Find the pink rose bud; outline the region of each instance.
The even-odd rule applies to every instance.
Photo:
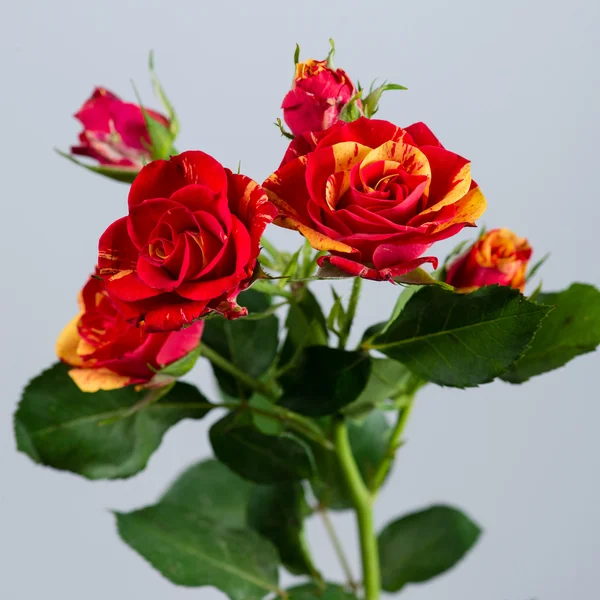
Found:
[[[457,259],[449,266],[446,278],[446,282],[463,292],[470,292],[483,286],[497,284],[518,289],[522,292],[525,286],[525,277],[527,265],[533,251],[525,238],[520,238],[510,230],[502,228],[492,230],[486,233],[465,253]]]
[[[96,88],[91,96],[74,116],[82,123],[84,130],[79,134],[80,145],[71,147],[71,154],[85,156],[97,160],[100,164],[128,168],[138,171],[152,159],[152,144],[142,109],[139,105],[123,101],[114,94],[103,88]],[[148,116],[164,127],[169,128],[169,121],[165,116],[149,109],[145,109]]]
[[[282,104],[285,121],[293,134],[297,136],[304,133],[321,131],[327,129],[339,120],[341,111],[357,93],[356,88],[346,73],[341,69],[332,69],[330,59],[319,61],[309,59],[304,62],[297,62],[294,80],[292,88],[285,97]],[[358,112],[362,115],[362,105],[357,98],[356,105]]]

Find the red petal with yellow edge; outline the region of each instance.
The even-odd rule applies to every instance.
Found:
[[[486,201],[479,187],[472,189],[454,205],[456,210],[455,216],[447,222],[435,226],[432,232],[439,231],[446,228],[451,225],[459,224],[468,225],[473,225],[477,219],[482,216],[486,209]]]
[[[92,393],[102,390],[107,391],[119,389],[128,385],[139,383],[143,383],[143,381],[138,381],[128,376],[120,375],[104,368],[95,369],[93,368],[76,368],[69,370],[68,374],[81,391]]]
[[[162,198],[169,198],[176,190],[191,184],[200,184],[209,188],[217,194],[226,191],[227,181],[225,171],[222,165],[206,153],[199,151],[190,151],[182,153],[167,160],[155,160],[144,167],[136,177],[129,192],[128,203],[130,209],[147,199]]]
[[[317,148],[319,149],[335,145],[344,142],[351,142],[370,147],[375,148],[389,141],[398,141],[402,139],[405,134],[402,129],[387,121],[375,119],[368,119],[364,117],[360,118],[350,123],[346,123],[341,127],[328,130],[330,133],[322,138],[317,144]]]
[[[426,214],[458,200],[467,193],[471,185],[470,161],[458,155],[441,148],[429,147],[423,147],[422,151],[427,158],[431,168],[431,182],[428,194],[428,207],[420,214]]]
[[[252,253],[254,257],[258,256],[260,239],[267,225],[271,223],[277,215],[277,208],[270,202],[265,190],[256,182],[247,176],[233,173],[226,168],[228,179],[228,197],[230,210],[245,226],[249,232],[252,246]]]
[[[412,175],[432,177],[432,173],[427,156],[418,148],[401,141],[388,141],[366,154],[361,164],[361,171],[369,165],[381,161],[393,161],[399,163],[403,170]]]
[[[78,332],[78,324],[82,314],[79,314],[70,321],[64,328],[58,338],[55,347],[56,353],[59,359],[68,364],[75,367],[83,365],[83,361],[81,357],[77,352],[78,345],[81,339]]]
[[[350,171],[354,165],[359,164],[372,150],[368,147],[352,142],[345,142],[323,149],[318,149],[308,155],[308,159],[306,167],[306,188],[312,200],[324,208],[332,210],[343,193],[348,189],[350,181],[350,173],[342,177],[340,181],[332,181],[331,176],[339,172]],[[327,200],[329,192],[329,202]],[[286,196],[281,196],[286,199]]]
[[[355,253],[356,251],[350,246],[341,242],[332,239],[311,228],[306,226],[291,218],[283,217],[277,217],[274,223],[280,226],[299,231],[309,242],[312,248],[321,251],[331,251],[345,253]]]
[[[443,148],[443,146],[427,125],[422,122],[417,122],[405,128],[405,130],[412,138],[416,146],[433,146]]]
[[[307,203],[310,197],[306,185],[306,169],[307,157],[300,157],[281,168],[266,179],[262,187],[266,190],[268,198],[278,210],[279,216],[290,217],[299,222],[306,224],[310,223],[310,218],[307,211]]]
[[[135,269],[139,253],[138,249],[133,245],[128,232],[127,217],[122,217],[110,225],[100,237],[98,248],[98,264],[99,274],[103,276],[115,274],[120,271],[126,271]]]

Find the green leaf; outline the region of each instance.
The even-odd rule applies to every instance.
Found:
[[[333,414],[357,399],[367,384],[371,367],[371,360],[368,354],[360,351],[348,351],[321,346],[312,346],[304,349],[295,364],[295,368],[281,377],[280,382],[284,393],[280,401],[281,405],[298,413],[312,417],[319,417]]]
[[[200,354],[200,345],[180,359],[170,364],[157,372],[158,375],[165,376],[169,378],[179,378],[188,373],[195,365]]]
[[[296,45],[294,55],[294,65],[296,65],[299,61],[300,52],[300,48],[299,44],[296,43]]]
[[[531,267],[525,278],[526,282],[528,282],[533,278],[548,259],[551,254],[547,253]]]
[[[176,113],[166,94],[164,89],[156,73],[154,66],[154,59],[153,50],[149,54],[149,68],[151,80],[155,94],[159,98],[165,109],[170,122],[169,129],[173,142],[179,131],[179,125]]]
[[[324,589],[319,588],[318,586],[312,583],[306,583],[287,589],[288,600],[357,600],[357,596],[346,591],[339,585],[328,583]]]
[[[451,291],[454,289],[451,285],[437,279],[434,276],[423,269],[418,268],[401,276],[393,278],[396,283],[414,285],[412,286],[433,285],[437,285],[442,287]]]
[[[144,469],[150,457],[159,446],[165,431],[184,418],[201,419],[213,407],[193,385],[177,382],[167,394],[154,404],[135,410],[147,392],[136,392],[132,386],[108,392],[83,393],[68,376],[69,366],[58,363],[30,382],[24,391],[15,418],[15,431],[18,449],[29,455],[34,461],[57,469],[70,471],[92,479],[111,479],[131,476]]]
[[[298,574],[316,575],[316,570],[312,562],[304,537],[304,519],[311,513],[306,501],[301,483],[279,483],[268,486],[254,486],[248,504],[248,526],[256,531],[275,545],[278,550],[282,562],[291,573]]]
[[[494,286],[482,288],[470,294],[456,294],[434,286],[428,286],[423,288],[410,299],[396,320],[382,333],[366,344],[369,348],[377,350],[402,363],[425,380],[454,387],[468,387],[486,383],[503,374],[525,351],[550,308],[529,301],[517,291],[507,287]]]
[[[140,107],[150,139],[150,145],[149,149],[153,160],[160,159],[168,159],[174,152],[173,147],[174,135],[170,129],[151,116],[143,104],[139,93],[136,87],[132,82],[133,89]]]
[[[479,526],[457,509],[447,506],[433,506],[428,509],[410,514],[387,525],[380,534],[378,540],[383,590],[396,593],[408,583],[417,583],[426,581],[449,570],[465,555],[478,539],[481,532]]]
[[[357,417],[369,412],[386,401],[401,396],[411,396],[423,382],[404,365],[394,360],[386,358],[371,358],[372,365],[370,375],[366,386],[360,395],[354,402],[342,409],[343,414]]]
[[[271,315],[259,320],[243,318],[231,321],[223,318],[210,319],[206,321],[202,341],[238,368],[257,380],[264,374],[273,362],[277,353],[279,324],[276,316]],[[213,365],[213,370],[222,391],[229,396],[235,398],[249,398],[252,392],[241,384],[232,376]],[[247,307],[251,315],[263,313],[270,308],[270,300],[267,295],[251,289],[244,292],[238,296],[238,302],[243,306]]]
[[[256,429],[251,422],[246,422],[235,414],[230,414],[213,425],[210,431],[210,439],[214,452],[218,459],[239,475],[254,482],[266,484],[289,481],[298,481],[312,476],[313,466],[309,448],[302,442],[289,434],[284,434],[279,437],[264,434]]]
[[[326,59],[327,63],[327,68],[331,69],[335,69],[334,60],[335,50],[335,46],[334,41],[331,37],[329,40],[330,46],[330,50],[328,54]]]
[[[366,97],[363,102],[364,113],[367,118],[371,118],[378,110],[381,97],[384,92],[390,90],[407,90],[407,88],[398,84],[389,83],[385,83],[375,89],[373,82],[369,93]]]
[[[288,365],[298,359],[303,349],[308,346],[322,345],[327,347],[328,341],[328,331],[325,317],[317,300],[307,287],[299,289],[297,300],[290,305],[285,324],[287,331],[287,335],[282,348],[279,360],[279,365]]]
[[[209,459],[194,464],[184,471],[173,483],[160,500],[160,504],[165,504],[185,507],[195,510],[204,517],[208,518],[224,527],[233,528],[241,528],[246,526],[246,517],[247,505],[253,485],[241,478],[221,463],[213,459]]]
[[[139,168],[122,167],[99,165],[90,165],[80,161],[67,153],[55,148],[56,153],[77,165],[97,174],[122,182],[130,184],[132,183],[139,172]]]
[[[284,431],[285,427],[283,420],[281,418],[276,406],[267,398],[258,393],[254,393],[248,403],[254,410],[252,412],[252,419],[255,426],[262,434],[279,436]]]
[[[552,293],[540,293],[535,300],[541,304],[557,306],[543,323],[526,354],[501,378],[512,383],[521,383],[532,377],[561,367],[577,356],[594,351],[600,343],[600,291],[591,285],[576,283],[564,291]]]
[[[365,483],[370,484],[378,466],[385,456],[388,449],[388,441],[391,429],[382,411],[375,409],[367,417],[360,420],[348,420],[348,427],[349,440],[353,455]],[[313,451],[317,468],[316,476],[311,480],[311,485],[316,496],[322,505],[333,510],[344,510],[352,507],[352,503],[336,453],[314,445]]]
[[[179,585],[192,587],[213,586],[227,594],[231,600],[259,600],[268,593],[278,591],[277,553],[271,544],[252,531],[245,529],[230,529],[202,515],[197,509],[163,503],[128,513],[116,513],[117,526],[121,538],[148,561],[151,565],[172,582]]]

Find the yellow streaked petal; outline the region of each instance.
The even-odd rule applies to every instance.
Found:
[[[455,203],[467,194],[471,185],[470,163],[466,163],[454,177],[450,185],[450,189],[447,194],[436,203],[430,207],[421,212],[420,215],[425,215],[439,210],[445,206]]]
[[[486,209],[487,203],[479,187],[476,187],[468,192],[465,196],[455,203],[456,209],[456,214],[451,220],[442,222],[438,226],[434,228],[434,232],[445,229],[449,226],[458,223],[473,223],[482,216]]]
[[[69,375],[81,391],[86,392],[96,392],[101,390],[108,391],[118,389],[130,384],[132,377],[117,374],[105,368],[100,368],[96,369],[90,368],[73,368],[68,373]]]
[[[428,159],[420,149],[412,145],[406,143],[401,141],[390,141],[386,142],[377,148],[370,151],[362,160],[361,169],[373,163],[380,161],[384,161],[388,166],[390,161],[398,163],[408,174],[425,176],[431,178],[431,170]]]
[[[372,149],[356,142],[340,142],[331,147],[335,161],[334,172],[345,171],[351,170],[353,166],[362,161],[372,152]]]
[[[290,217],[277,217],[274,221],[276,225],[286,228],[296,230],[306,238],[314,249],[321,251],[332,251],[344,253],[354,253],[355,251],[351,246],[332,239],[325,235],[309,227]]]
[[[58,358],[72,366],[80,366],[84,364],[82,359],[77,352],[80,340],[77,326],[82,314],[79,314],[68,323],[62,331],[57,340],[55,348]]]

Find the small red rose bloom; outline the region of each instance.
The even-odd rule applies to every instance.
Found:
[[[470,292],[483,286],[496,284],[504,286],[509,286],[524,291],[526,268],[532,254],[532,250],[527,240],[519,237],[510,230],[502,228],[492,230],[486,233],[465,253],[450,265],[446,278],[446,282],[463,292]]]
[[[71,147],[72,154],[86,156],[97,160],[100,164],[127,167],[138,170],[151,159],[150,147],[151,141],[140,105],[124,102],[114,94],[103,88],[96,88],[91,96],[83,105],[75,115],[84,128],[79,137],[80,145]],[[166,127],[170,126],[167,117],[146,108],[148,115]]]
[[[338,119],[342,109],[353,97],[356,93],[355,86],[345,72],[341,69],[332,69],[327,66],[327,60],[319,61],[311,59],[296,64],[296,70],[292,88],[285,97],[282,104],[284,119],[294,135],[298,136],[306,132],[322,131],[335,123]],[[356,106],[361,107],[360,100]]]
[[[280,213],[275,224],[298,231],[308,239],[314,249],[330,252],[319,259],[319,264],[328,263],[350,275],[376,280],[389,280],[403,275],[427,261],[437,267],[437,258],[420,256],[435,242],[454,235],[481,216],[485,209],[485,200],[478,186],[471,178],[469,161],[445,149],[429,129],[422,122],[412,125],[404,130],[386,121],[361,118],[353,122],[337,125],[323,135],[305,139],[309,146],[314,141],[314,148],[298,146],[293,150],[301,155],[290,159],[264,182],[263,186]]]
[[[157,160],[143,168],[132,184],[129,195],[129,215],[114,222],[100,238],[98,263],[108,294],[128,321],[143,322],[147,331],[178,330],[211,312],[217,312],[232,320],[248,312],[235,303],[236,296],[250,285],[256,267],[261,235],[277,212],[260,186],[248,177],[233,173],[207,154],[190,150],[168,160]]]
[[[87,392],[116,389],[128,385],[158,385],[167,383],[168,379],[155,378],[156,371],[182,358],[197,347],[203,330],[203,322],[195,323],[182,331],[163,333],[150,333],[127,322],[118,311],[106,292],[104,282],[95,275],[87,282],[80,294],[80,314],[67,325],[57,341],[56,350],[59,358],[73,367],[68,373],[81,390]]]

